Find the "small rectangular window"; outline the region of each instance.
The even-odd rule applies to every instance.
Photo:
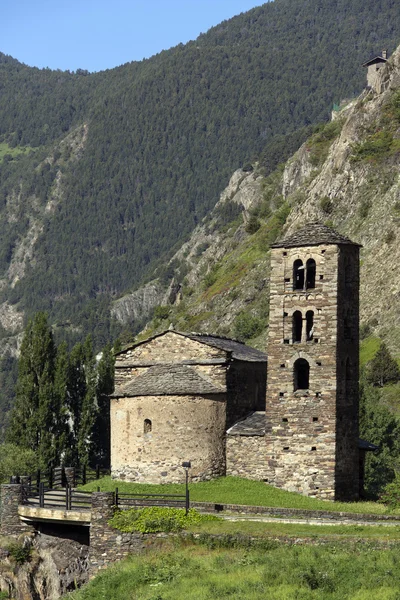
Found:
[[[284,344],[289,344],[290,342],[290,340],[288,339],[284,339]]]
[[[314,338],[314,343],[319,343],[319,338]]]
[[[285,364],[281,364],[280,367],[280,368],[284,368],[287,366]]]
[[[316,361],[316,363],[318,366],[322,366],[322,362],[320,361]]]
[[[286,418],[282,418],[282,422],[287,423],[288,423],[288,419]]]
[[[314,445],[312,448],[311,446],[311,451],[316,451],[316,447]]]
[[[290,278],[286,278],[284,279],[285,283],[290,283]]]
[[[287,252],[285,251],[281,254],[283,254],[283,256],[287,256]]]
[[[318,422],[318,417],[313,417],[312,420],[314,422]]]
[[[320,280],[322,281],[324,278],[325,277],[321,274],[319,277]]]
[[[321,392],[316,392],[315,396],[319,398],[320,396],[321,398]]]
[[[284,397],[284,392],[280,392],[279,395],[280,397]]]
[[[323,254],[327,251],[324,249],[322,251],[321,249],[321,254]]]
[[[284,451],[288,451],[289,449],[289,447],[284,447],[283,449]]]
[[[288,315],[287,311],[286,313],[285,311],[283,314],[284,317],[287,317]]]

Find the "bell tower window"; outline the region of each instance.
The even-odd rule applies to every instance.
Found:
[[[144,422],[144,433],[150,433],[152,430],[152,421],[149,419],[145,419]]]
[[[314,330],[314,311],[310,310],[306,312],[306,340],[310,342],[313,338]]]
[[[292,335],[293,343],[300,343],[302,338],[302,327],[303,325],[302,314],[300,311],[296,311],[293,313],[292,322]]]
[[[294,262],[293,267],[293,289],[296,290],[303,290],[304,288],[304,277],[305,275],[304,268],[302,260],[298,259]]]
[[[315,288],[316,272],[316,263],[314,259],[308,259],[306,265],[306,289],[311,289]]]
[[[305,390],[309,389],[309,373],[310,369],[308,361],[302,358],[300,358],[295,361],[294,366],[293,379],[294,387],[294,391],[299,390]]]

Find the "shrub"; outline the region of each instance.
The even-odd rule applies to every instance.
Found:
[[[167,319],[171,311],[171,307],[169,306],[164,305],[160,305],[155,307],[154,312],[154,318],[162,320]]]
[[[388,231],[384,239],[384,240],[388,245],[392,244],[395,240],[396,239],[396,235],[394,231],[392,229]]]
[[[237,338],[241,340],[244,340],[256,337],[258,335],[262,332],[265,327],[265,322],[262,318],[254,316],[249,313],[245,312],[241,312],[236,316],[234,323],[234,333]]]
[[[242,170],[245,172],[252,172],[253,170],[253,166],[249,163],[247,163],[243,165]]]
[[[333,209],[333,205],[332,201],[328,196],[324,196],[320,201],[320,207],[325,213],[329,214],[331,213]]]
[[[250,216],[249,220],[246,225],[245,229],[247,233],[252,234],[256,233],[260,227],[260,222],[257,217],[254,214]]]
[[[394,509],[400,506],[400,474],[396,473],[395,479],[391,482],[386,485],[379,499],[381,502]]]
[[[117,512],[109,522],[112,527],[126,533],[135,532],[148,533],[167,532],[178,532],[191,525],[195,525],[207,521],[218,520],[218,517],[211,515],[203,515],[194,509],[190,509],[187,516],[184,509],[157,507],[148,507],[140,509],[131,509]]]
[[[11,556],[19,566],[30,560],[31,556],[31,546],[22,544],[17,542],[12,542],[6,547]]]
[[[0,481],[3,482],[7,481],[13,475],[28,475],[34,473],[37,468],[37,458],[35,453],[33,450],[21,448],[14,444],[6,443],[0,445]]]

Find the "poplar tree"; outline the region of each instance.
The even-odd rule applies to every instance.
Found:
[[[59,405],[55,398],[54,389],[54,375],[56,352],[52,333],[47,321],[45,313],[40,312],[28,323],[22,344],[18,368],[18,379],[16,389],[16,401],[11,415],[9,429],[7,435],[7,441],[36,452],[41,468],[52,466],[59,460],[56,441],[58,433],[56,425],[60,420]]]
[[[107,344],[103,351],[97,366],[97,381],[96,388],[97,414],[93,429],[92,462],[107,467],[110,465],[110,396],[114,390],[114,371],[115,359],[114,350],[111,344]]]

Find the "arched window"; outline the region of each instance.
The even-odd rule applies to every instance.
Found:
[[[310,310],[306,312],[306,340],[310,342],[313,338],[314,330],[314,312]]]
[[[292,322],[292,335],[293,343],[299,343],[301,342],[302,334],[302,327],[303,323],[302,318],[302,314],[300,311],[296,311],[293,313]]]
[[[306,265],[306,289],[311,289],[315,288],[316,272],[316,264],[314,259],[308,259]]]
[[[303,262],[299,259],[298,259],[294,262],[293,267],[293,289],[295,290],[304,289],[304,269]]]
[[[294,374],[293,372],[294,380],[294,391],[299,390],[307,390],[309,387],[309,373],[310,369],[309,364],[306,359],[300,358],[295,361],[294,366]]]
[[[144,433],[150,433],[152,430],[152,421],[148,419],[145,419],[144,422]]]

